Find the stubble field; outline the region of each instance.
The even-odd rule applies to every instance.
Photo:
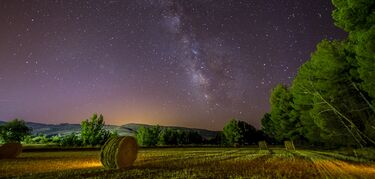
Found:
[[[154,149],[141,149],[139,153],[136,161],[131,168],[122,170],[104,169],[99,160],[99,151],[34,152],[23,152],[21,156],[14,160],[0,160],[0,178],[12,177],[33,178],[328,178],[375,178],[375,162],[370,160],[343,155],[336,152],[305,150],[287,151],[283,149],[261,150],[250,148],[156,148]]]

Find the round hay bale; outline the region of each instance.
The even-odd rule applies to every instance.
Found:
[[[127,136],[123,137],[113,137],[107,140],[105,144],[102,146],[101,150],[100,159],[103,166],[107,168],[117,168],[117,169],[130,167],[136,159],[137,157],[138,149],[138,145],[135,138],[130,136]]]
[[[22,150],[22,145],[19,143],[7,143],[0,146],[0,159],[13,159],[17,157],[17,156],[21,154]]]

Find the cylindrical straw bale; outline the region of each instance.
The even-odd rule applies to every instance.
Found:
[[[19,155],[21,154],[22,150],[22,145],[19,143],[7,143],[0,146],[0,159],[11,159],[15,158]]]
[[[109,139],[108,140],[102,147],[100,157],[101,162],[105,168],[126,168],[131,166],[136,159],[137,157],[138,149],[138,145],[135,138],[130,136],[127,136],[123,137],[113,137]]]

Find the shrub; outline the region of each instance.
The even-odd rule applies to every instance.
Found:
[[[74,133],[70,133],[72,134],[69,134],[65,136],[64,135],[60,141],[60,145],[63,146],[82,146],[82,141],[79,137],[79,136]]]

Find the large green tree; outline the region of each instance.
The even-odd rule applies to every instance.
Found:
[[[351,32],[365,29],[369,29],[373,27],[375,23],[375,15],[374,11],[375,7],[374,6],[375,2],[372,0],[332,0],[333,5],[337,8],[333,12],[332,16],[335,21],[335,25],[343,29],[348,32]]]
[[[350,46],[349,50],[353,53],[352,58],[352,63],[354,68],[351,69],[353,75],[352,76],[356,83],[358,83],[358,87],[356,87],[360,93],[361,97],[366,103],[371,110],[371,112],[365,125],[365,132],[371,139],[375,140],[375,79],[375,7],[375,1],[371,0],[332,0],[336,8],[333,13],[333,17],[337,26],[349,33],[349,37],[347,41],[348,46]]]
[[[271,114],[270,113],[266,113],[261,120],[261,125],[262,125],[261,129],[267,136],[271,138],[275,138],[276,134],[275,133],[275,128],[274,130],[275,125],[272,120],[271,118]]]
[[[0,127],[0,137],[3,142],[7,143],[12,142],[16,142],[18,143],[24,139],[24,137],[31,134],[32,128],[27,127],[27,126],[24,120],[15,119],[8,122],[1,126]]]
[[[166,128],[162,130],[159,136],[159,140],[158,143],[162,145],[177,145],[178,139],[178,135],[177,131],[170,128]]]
[[[350,70],[355,73],[351,74],[354,76],[358,75],[358,81],[360,84],[360,86],[365,92],[367,94],[373,99],[375,99],[375,37],[375,1],[371,0],[334,0],[332,1],[336,8],[333,12],[333,19],[335,20],[335,24],[349,33],[349,37],[346,43],[350,46],[349,50],[353,52],[352,59],[353,57],[352,63],[354,64],[354,68]]]
[[[160,126],[156,125],[158,126],[146,127],[140,127],[137,131],[137,135],[136,135],[138,143],[142,146],[155,146],[158,142],[160,137],[161,130]]]
[[[363,121],[367,116],[362,112],[367,110],[367,106],[361,98],[354,86],[350,76],[350,70],[351,66],[346,57],[351,55],[346,50],[346,43],[335,41],[331,42],[324,40],[317,47],[317,51],[312,55],[311,59],[300,68],[296,78],[293,83],[294,100],[295,108],[301,113],[307,112],[307,116],[302,119],[306,125],[309,134],[308,138],[312,139],[317,138],[323,139],[326,143],[335,144],[354,144],[359,142],[362,138],[361,130],[364,130]],[[300,107],[301,103],[305,106]],[[309,105],[306,109],[306,104]],[[320,136],[315,136],[317,134]]]
[[[297,117],[293,107],[293,97],[291,93],[287,87],[282,85],[278,85],[273,89],[270,100],[271,106],[270,121],[267,123],[272,123],[272,127],[268,126],[271,129],[267,129],[269,133],[273,133],[273,136],[279,141],[287,139],[294,140],[300,138],[300,122],[298,117]]]
[[[286,88],[276,87],[271,97],[271,120],[265,118],[264,127],[271,129],[277,138],[285,137],[285,131],[290,131],[284,128],[283,122],[298,121],[297,125],[289,125],[292,131],[297,131],[311,142],[317,144],[323,143],[333,145],[350,145],[363,146],[374,145],[375,135],[375,59],[375,1],[371,0],[332,0],[336,8],[333,13],[333,17],[337,26],[348,32],[349,38],[341,41],[330,41],[324,40],[318,44],[316,51],[312,54],[311,59],[301,66],[293,82],[289,92]]]
[[[105,124],[104,120],[103,115],[100,114],[99,117],[97,114],[93,114],[93,116],[89,119],[87,119],[81,122],[81,136],[83,144],[84,145],[92,145],[92,146],[104,144],[106,140],[110,137],[110,132],[105,129],[104,128]]]
[[[256,130],[254,127],[247,123],[243,121],[239,121],[235,119],[233,119],[226,123],[223,129],[223,133],[225,137],[226,141],[227,144],[232,145],[240,145],[251,144],[255,142],[256,142],[257,136]]]

